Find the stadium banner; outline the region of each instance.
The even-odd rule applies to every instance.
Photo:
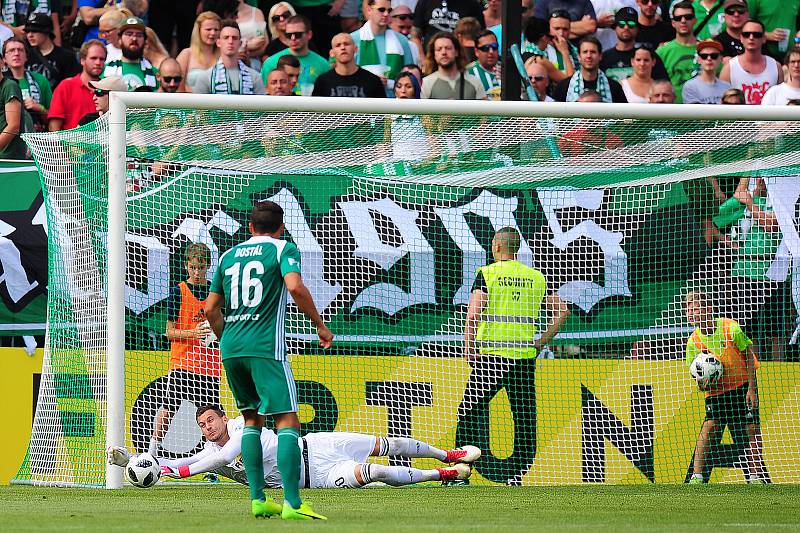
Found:
[[[0,271],[0,335],[43,335],[45,331],[47,295],[47,250],[46,218],[38,172],[32,161],[0,160]]]
[[[538,360],[536,372],[537,410],[536,450],[525,476],[524,483],[683,483],[692,456],[696,437],[704,416],[703,399],[682,361],[591,360],[554,360]],[[354,356],[350,365],[342,365],[341,356],[319,355],[295,355],[292,364],[297,381],[303,431],[352,431],[372,434],[423,438],[438,447],[452,447],[457,421],[457,411],[470,370],[467,362],[459,358],[417,358],[401,356]],[[795,399],[800,392],[800,367],[791,363],[763,363],[759,371],[760,409],[766,465],[773,482],[794,479],[794,466],[800,463],[794,444],[800,439],[799,412]],[[59,398],[61,421],[66,437],[57,445],[66,450],[76,482],[96,480],[103,465],[89,455],[103,449],[104,428],[94,424],[83,426],[78,422],[95,411],[90,389],[83,398]],[[131,392],[127,407],[129,447],[146,449],[155,414],[148,398],[166,381],[168,352],[139,352],[141,368],[152,369],[149,375],[139,370],[128,382]],[[492,479],[493,465],[516,455],[512,428],[514,415],[503,392],[490,405],[490,449],[485,449],[472,483],[495,484],[506,480]],[[196,452],[203,443],[193,416],[195,406],[185,402],[174,418],[163,444],[165,453],[175,457]],[[21,390],[36,383],[32,376],[35,359],[29,365],[11,365],[3,375],[20,388],[14,408],[14,433],[22,438],[30,434],[30,412],[24,402],[36,397],[36,390]],[[713,482],[743,481],[741,468],[714,468]],[[15,468],[23,461],[23,444],[14,447],[4,469]],[[231,416],[238,414],[223,379],[224,410]],[[59,375],[62,382],[89,382],[86,374]],[[422,468],[439,466],[432,460],[418,459],[414,464]],[[436,378],[448,375],[461,386],[455,387]],[[732,447],[727,432],[721,444]],[[0,350],[0,359],[5,359],[10,349]],[[28,466],[26,462],[18,476],[24,477]]]

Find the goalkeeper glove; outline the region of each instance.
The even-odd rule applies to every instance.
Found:
[[[124,447],[115,446],[111,446],[107,448],[106,453],[108,464],[116,465],[122,467],[127,466],[131,456],[127,449]]]
[[[176,468],[170,467],[165,465],[161,465],[161,477],[178,478],[185,478],[190,476],[189,466],[183,466]]]

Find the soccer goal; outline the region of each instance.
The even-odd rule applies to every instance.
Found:
[[[238,414],[220,366],[217,344],[184,333],[203,321],[200,303],[223,252],[248,238],[248,216],[254,202],[271,199],[284,209],[285,234],[302,252],[302,275],[337,340],[331,350],[318,348],[313,329],[290,301],[285,327],[304,431],[348,431],[417,438],[443,448],[472,444],[484,449],[470,482],[480,484],[684,483],[694,475],[698,433],[705,431],[701,477],[710,482],[800,482],[800,361],[797,347],[800,276],[800,109],[779,107],[499,103],[113,93],[110,114],[76,131],[26,135],[42,177],[50,243],[48,323],[45,361],[28,455],[15,480],[21,483],[121,487],[121,469],[105,465],[104,448],[111,443],[172,458],[196,452],[204,441],[194,418],[198,404],[219,403],[231,418]],[[757,410],[748,391],[747,338],[759,360]],[[690,370],[688,363],[699,353],[713,357]],[[689,322],[687,301],[702,304]],[[690,338],[699,319],[707,334]],[[713,393],[706,400],[698,382]]]

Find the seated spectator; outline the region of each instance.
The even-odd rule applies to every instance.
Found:
[[[51,9],[52,5],[45,0],[33,1],[29,1],[24,3],[4,0],[2,8],[2,19],[0,19],[0,24],[11,31],[15,37],[24,38],[24,27],[31,15],[40,15],[47,18],[50,22],[50,27],[53,34],[53,40],[57,46],[62,46],[61,30],[59,22],[58,3],[54,4],[57,7],[55,11]]]
[[[535,56],[530,58],[525,64],[526,72],[529,78],[529,81],[535,92],[539,102],[552,102],[556,101],[547,94],[550,82],[547,70],[544,66],[535,61]]]
[[[89,85],[89,81],[99,80],[104,68],[106,53],[105,45],[100,41],[95,39],[86,42],[80,47],[79,56],[82,69],[80,74],[62,81],[54,92],[48,115],[48,127],[50,131],[59,131],[76,127],[83,116],[96,110],[93,101],[93,90]]]
[[[268,39],[266,31],[267,24],[262,11],[256,7],[251,6],[243,0],[239,0],[235,18],[241,32],[242,43],[247,57],[246,63],[256,70],[260,69],[261,63],[261,58],[264,54],[268,43]]]
[[[299,95],[300,93],[300,88],[298,82],[301,70],[300,63],[297,57],[290,55],[285,55],[279,58],[276,68],[281,70],[287,74],[290,89],[292,94]]]
[[[475,17],[464,17],[459,20],[453,32],[459,41],[464,52],[468,62],[473,62],[476,58],[474,49],[476,40],[482,29],[480,22]]]
[[[637,48],[635,44],[638,35],[637,14],[633,8],[623,8],[618,11],[615,16],[614,30],[616,37],[616,45],[612,48],[604,51],[600,66],[607,76],[620,82],[633,74],[632,60]],[[667,78],[667,73],[659,57],[654,54],[656,61],[652,69],[652,75],[658,78]],[[649,46],[649,44],[643,44],[642,46]]]
[[[466,72],[479,79],[489,100],[501,101],[501,80],[498,63],[499,55],[499,47],[496,36],[492,31],[487,29],[482,31],[479,35],[476,43],[475,52],[477,56],[477,60],[467,65]]]
[[[166,59],[170,57],[163,44],[155,32],[151,28],[147,27],[145,30],[146,36],[143,53],[145,59],[147,59],[153,66],[162,64],[161,63]]]
[[[276,68],[268,74],[265,91],[267,95],[274,96],[292,96],[291,87],[288,75],[283,70]]]
[[[639,14],[638,19],[638,42],[650,44],[654,50],[661,45],[674,39],[676,35],[675,30],[668,20],[668,10],[663,12],[664,17],[659,15],[659,8],[660,2],[656,0],[637,0]]]
[[[415,6],[413,25],[418,35],[422,37],[423,45],[427,47],[431,38],[439,32],[454,32],[460,19],[467,17],[474,17],[482,27],[486,27],[483,18],[483,4],[477,0],[419,0]]]
[[[265,95],[265,86],[258,72],[245,64],[240,58],[241,37],[237,23],[231,19],[226,19],[221,21],[221,29],[217,42],[220,53],[219,59],[213,67],[198,77],[194,92],[202,94],[227,94],[250,95]]]
[[[770,87],[783,82],[783,71],[776,60],[762,53],[762,47],[766,39],[763,24],[756,20],[749,20],[743,27],[741,34],[745,50],[744,54],[734,57],[724,66],[719,78],[730,83],[732,87],[741,89],[745,94],[747,105],[759,105],[764,95]]]
[[[350,34],[356,50],[355,63],[360,66],[381,77],[386,89],[387,96],[392,95],[393,82],[403,65],[413,62],[413,57],[409,43],[405,36],[389,29],[392,9],[390,0],[369,0],[368,4],[367,21],[360,29]]]
[[[649,99],[649,104],[673,104],[676,100],[676,96],[674,88],[671,82],[667,79],[663,79],[659,80],[655,80],[651,86],[650,90]]]
[[[792,47],[785,56],[784,62],[788,69],[788,75],[787,79],[784,83],[771,87],[765,95],[762,101],[762,105],[789,105],[791,101],[800,99],[800,48]],[[791,105],[797,105],[793,102]]]
[[[413,11],[408,5],[402,4],[398,4],[393,9],[390,27],[394,31],[403,35],[408,39],[412,55],[412,62],[419,65],[421,56],[425,54],[421,39],[412,33],[413,27]]]
[[[419,81],[413,73],[406,71],[400,73],[395,81],[394,96],[399,99],[419,99],[421,96],[421,89]]]
[[[587,90],[591,89],[599,94],[603,102],[610,102],[623,103],[628,102],[619,83],[607,77],[599,68],[602,51],[600,43],[596,38],[589,36],[582,39],[579,44],[579,52],[580,68],[573,76],[558,83],[553,95],[555,100],[565,102],[575,102]]]
[[[549,79],[556,83],[571,76],[575,70],[574,65],[578,65],[577,54],[576,48],[573,63],[572,50],[573,47],[569,41],[561,36],[561,32],[553,34],[550,24],[558,22],[551,19],[549,22],[534,18],[530,18],[525,28],[522,49],[523,57],[530,54],[537,58],[532,60],[542,65],[547,71]],[[559,60],[563,61],[565,70],[558,68]],[[569,32],[568,21],[566,21],[566,36]],[[557,47],[551,44],[558,42]],[[527,57],[526,62],[533,59]]]
[[[698,43],[696,49],[700,64],[700,73],[695,77],[685,83],[683,87],[683,103],[690,104],[719,104],[724,93],[731,87],[729,83],[721,80],[717,76],[717,71],[721,63],[723,48],[722,44],[715,40],[707,39]]]
[[[106,41],[107,55],[107,62],[121,59],[122,53],[118,43],[120,38],[118,33],[119,27],[126,19],[134,16],[127,8],[116,8],[107,11],[99,18],[98,27],[99,38]]]
[[[622,88],[628,102],[631,103],[649,103],[649,98],[653,82],[653,71],[656,61],[657,56],[649,44],[641,44],[635,50],[632,61],[633,74],[619,82]]]
[[[675,39],[662,45],[656,50],[668,72],[672,85],[682,90],[683,84],[694,76],[699,69],[696,59],[696,50],[697,40],[694,35],[693,30],[695,18],[694,7],[690,1],[680,1],[672,6],[672,24],[676,32]],[[677,103],[681,103],[680,98]]]
[[[732,88],[725,91],[722,96],[721,104],[726,105],[746,105],[745,96],[741,89]]]
[[[312,96],[348,97],[367,98],[386,98],[386,90],[383,79],[355,63],[356,47],[350,34],[341,33],[333,38],[331,52],[336,60],[333,69],[320,75],[315,82]]]
[[[693,3],[695,14],[695,25],[693,31],[698,40],[711,39],[724,31],[725,25],[724,2],[721,3],[716,0],[700,0]]]
[[[118,32],[120,36],[120,45],[122,52],[122,59],[106,62],[103,77],[114,76],[120,76],[127,85],[129,90],[133,91],[141,86],[147,86],[154,90],[158,88],[158,83],[154,66],[144,57],[144,49],[147,37],[145,31],[146,27],[141,19],[134,17],[129,17],[120,26]]]
[[[262,79],[266,80],[267,74],[276,68],[278,60],[285,55],[293,55],[299,59],[301,71],[298,81],[301,94],[305,96],[311,95],[314,83],[317,77],[330,69],[328,61],[309,49],[309,43],[313,35],[310,23],[307,18],[301,15],[296,15],[289,18],[286,23],[286,35],[290,41],[289,47],[269,57],[264,63],[261,70]],[[329,49],[329,42],[324,48]]]
[[[22,103],[23,99],[19,85],[12,80],[5,76],[0,76],[0,99],[3,105],[0,109],[0,159],[25,159],[29,157],[27,147],[20,134],[33,130],[33,125],[29,114],[25,111]],[[0,59],[0,68],[5,68],[2,59]]]
[[[191,35],[190,46],[179,53],[177,60],[180,65],[184,76],[186,88],[193,92],[199,78],[216,63],[219,57],[219,49],[217,45],[217,41],[221,27],[221,19],[215,12],[207,11],[197,16]]]
[[[180,93],[185,92],[184,80],[180,64],[174,58],[167,58],[159,64],[157,77],[159,82],[159,90],[156,92],[165,93]]]
[[[28,43],[31,47],[31,54],[28,65],[33,72],[37,72],[45,76],[54,89],[63,79],[78,74],[81,69],[73,52],[56,45],[53,40],[54,36],[52,22],[50,18],[44,15],[34,13],[29,17],[24,30]]]
[[[108,11],[123,7],[124,3],[122,0],[78,0],[78,13],[81,20],[87,27],[87,31],[83,42],[99,38],[99,20],[102,15]]]
[[[110,91],[127,92],[127,86],[123,80],[117,76],[111,76],[100,80],[88,82],[93,90],[93,99],[98,117],[107,113],[109,109],[109,95]]]
[[[423,78],[421,97],[429,99],[486,100],[486,95],[479,80],[473,76],[465,73],[466,59],[460,44],[454,34],[446,32],[440,32],[430,39],[423,72],[429,73]]]
[[[731,58],[744,53],[744,47],[741,40],[741,31],[744,25],[749,19],[749,12],[747,4],[745,0],[725,0],[723,7],[724,11],[725,27],[723,31],[713,38],[723,45],[723,58]],[[723,60],[727,63],[727,59]]]
[[[25,109],[31,116],[36,131],[47,131],[47,114],[52,98],[52,89],[46,78],[37,72],[33,72],[26,68],[27,56],[27,49],[23,38],[14,37],[5,41],[2,46],[2,52],[3,58],[12,78],[16,81],[20,88],[22,96],[22,102]]]
[[[265,56],[271,56],[289,47],[290,41],[286,36],[285,31],[286,21],[292,16],[297,15],[294,9],[288,2],[279,2],[270,8],[267,19],[267,22],[271,38],[265,50]]]
[[[590,0],[539,0],[535,2],[533,16],[543,20],[557,11],[567,13],[571,22],[570,35],[570,39],[578,39],[584,36],[594,34],[597,29],[596,15],[592,4]]]

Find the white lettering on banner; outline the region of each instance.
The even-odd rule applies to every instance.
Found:
[[[126,243],[135,243],[145,248],[146,252],[146,263],[147,293],[135,289],[126,284],[124,292],[125,306],[135,313],[139,314],[153,305],[168,297],[170,276],[169,267],[169,259],[170,255],[169,248],[155,237],[126,234]]]
[[[623,236],[622,232],[611,232],[600,226],[593,220],[585,220],[564,232],[555,210],[576,207],[594,210],[599,209],[602,204],[604,194],[604,190],[588,190],[539,188],[537,193],[553,236],[550,242],[563,251],[573,242],[581,237],[587,237],[597,242],[604,254],[604,287],[587,280],[568,282],[561,286],[558,292],[561,299],[576,305],[586,312],[590,311],[596,304],[606,298],[614,296],[632,296],[628,283],[628,267],[627,256],[621,246]]]
[[[410,262],[410,292],[406,292],[398,286],[387,283],[378,283],[365,288],[356,298],[351,307],[351,312],[364,307],[376,308],[392,316],[401,310],[413,305],[436,303],[436,290],[434,250],[427,241],[416,223],[419,216],[418,212],[405,209],[389,199],[364,202],[358,201],[337,203],[344,213],[348,224],[348,228],[358,245],[353,255],[373,262],[388,271],[398,260],[409,254]],[[396,227],[402,239],[402,243],[397,247],[385,244],[381,240],[376,228],[370,211],[375,211],[390,219]]]
[[[462,283],[453,298],[453,305],[468,304],[472,285],[475,279],[477,269],[487,264],[487,253],[479,243],[469,226],[466,219],[466,214],[474,214],[489,219],[494,232],[504,227],[511,227],[519,230],[514,215],[519,201],[517,197],[504,198],[487,191],[482,191],[474,200],[465,205],[447,208],[434,208],[451,238],[463,253],[462,270]],[[532,253],[524,237],[521,241],[518,257],[521,262],[532,266]]]
[[[2,274],[0,274],[0,283],[5,283],[9,295],[14,302],[18,302],[27,294],[38,286],[38,282],[29,282],[27,274],[22,264],[20,252],[12,240],[8,239],[7,236],[14,232],[16,228],[0,220],[0,264],[2,267]]]
[[[323,278],[324,251],[314,236],[306,220],[300,204],[289,190],[283,188],[279,192],[267,199],[279,204],[284,209],[284,219],[286,230],[291,236],[302,255],[301,274],[304,282],[311,293],[318,312],[323,312],[342,291],[342,286],[338,283],[330,284]]]
[[[194,218],[186,218],[172,234],[173,238],[182,235],[188,238],[191,242],[203,244],[207,246],[211,253],[211,262],[210,267],[206,275],[207,279],[211,280],[219,262],[219,250],[210,233],[210,229],[216,227],[232,237],[242,226],[234,219],[219,209],[207,223]]]

